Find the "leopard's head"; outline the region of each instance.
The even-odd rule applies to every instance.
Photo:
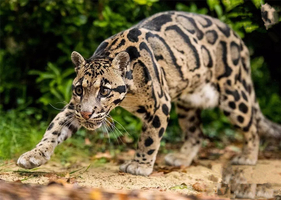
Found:
[[[110,111],[116,107],[124,98],[127,92],[127,88],[125,82],[125,75],[127,70],[128,72],[130,58],[127,52],[120,52],[114,59],[104,58],[97,58],[85,59],[77,52],[73,52],[71,55],[72,62],[74,63],[77,75],[73,82],[73,90],[72,101],[74,105],[76,117],[81,125],[90,130],[93,130],[100,127],[104,122]]]

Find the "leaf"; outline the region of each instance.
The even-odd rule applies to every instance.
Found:
[[[41,75],[36,79],[36,82],[42,82],[42,81],[47,79],[51,79],[55,78],[55,75],[50,73],[46,73],[48,72],[44,73],[39,74]]]
[[[53,88],[50,88],[50,92],[60,101],[63,101],[64,100],[60,94]]]
[[[221,6],[219,5],[215,5],[214,8],[218,16],[218,18],[221,18],[223,14],[223,11]]]
[[[252,0],[253,4],[255,5],[257,9],[260,9],[262,7],[260,6],[264,4],[264,0]]]
[[[207,3],[211,11],[212,11],[216,8],[214,7],[221,4],[220,3],[219,0],[207,0]]]
[[[243,4],[244,2],[244,0],[224,0],[222,1],[225,7],[226,7],[226,11],[230,11],[231,10],[237,6]]]
[[[53,71],[56,76],[60,76],[60,72],[58,68],[52,63],[48,62],[47,66],[49,69]]]

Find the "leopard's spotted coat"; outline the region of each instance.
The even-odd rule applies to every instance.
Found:
[[[245,140],[242,154],[233,159],[232,163],[254,165],[257,161],[259,142],[259,134],[266,134],[280,137],[281,133],[280,126],[269,121],[263,116],[256,100],[251,75],[249,52],[241,39],[228,26],[217,19],[204,15],[172,11],[155,14],[129,29],[115,35],[102,42],[91,58],[85,59],[77,52],[72,53],[71,58],[76,67],[77,76],[73,82],[73,95],[69,104],[52,121],[40,143],[32,150],[22,155],[17,164],[27,169],[39,166],[48,161],[56,146],[68,138],[79,129],[81,125],[89,129],[99,128],[111,110],[117,106],[122,106],[143,120],[142,132],[138,144],[138,148],[134,159],[122,165],[120,169],[131,174],[148,175],[152,172],[159,145],[168,123],[171,103],[175,102],[180,125],[185,140],[180,152],[167,155],[165,159],[168,164],[175,165],[189,165],[199,150],[202,139],[202,133],[200,115],[201,109],[219,106],[238,129],[243,132]]]

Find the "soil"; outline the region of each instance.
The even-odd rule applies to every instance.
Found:
[[[0,167],[0,179],[9,182],[19,182],[24,183],[46,185],[53,181],[62,180],[70,184],[80,186],[84,186],[92,188],[98,188],[120,190],[132,190],[136,189],[143,190],[172,191],[190,195],[204,194],[210,196],[217,196],[218,186],[222,179],[221,175],[223,163],[223,159],[217,160],[199,160],[190,167],[168,167],[163,162],[163,156],[160,155],[157,161],[154,172],[149,177],[137,176],[125,173],[119,171],[119,163],[114,159],[107,159],[108,163],[101,163],[96,161],[90,161],[78,162],[66,167],[59,162],[52,160],[44,166],[30,170],[23,169],[16,166],[14,161],[5,161]],[[234,166],[234,168],[238,168],[243,170],[248,183],[262,184],[266,183],[270,183],[275,194],[281,195],[281,160],[267,159],[263,159],[258,161],[257,165],[253,166]]]

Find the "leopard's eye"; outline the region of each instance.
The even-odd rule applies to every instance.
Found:
[[[79,96],[81,96],[83,93],[83,89],[81,85],[78,85],[75,89],[75,93]]]
[[[104,97],[108,96],[111,92],[111,89],[107,88],[108,87],[101,86],[100,88],[100,92],[99,90],[101,96]]]

